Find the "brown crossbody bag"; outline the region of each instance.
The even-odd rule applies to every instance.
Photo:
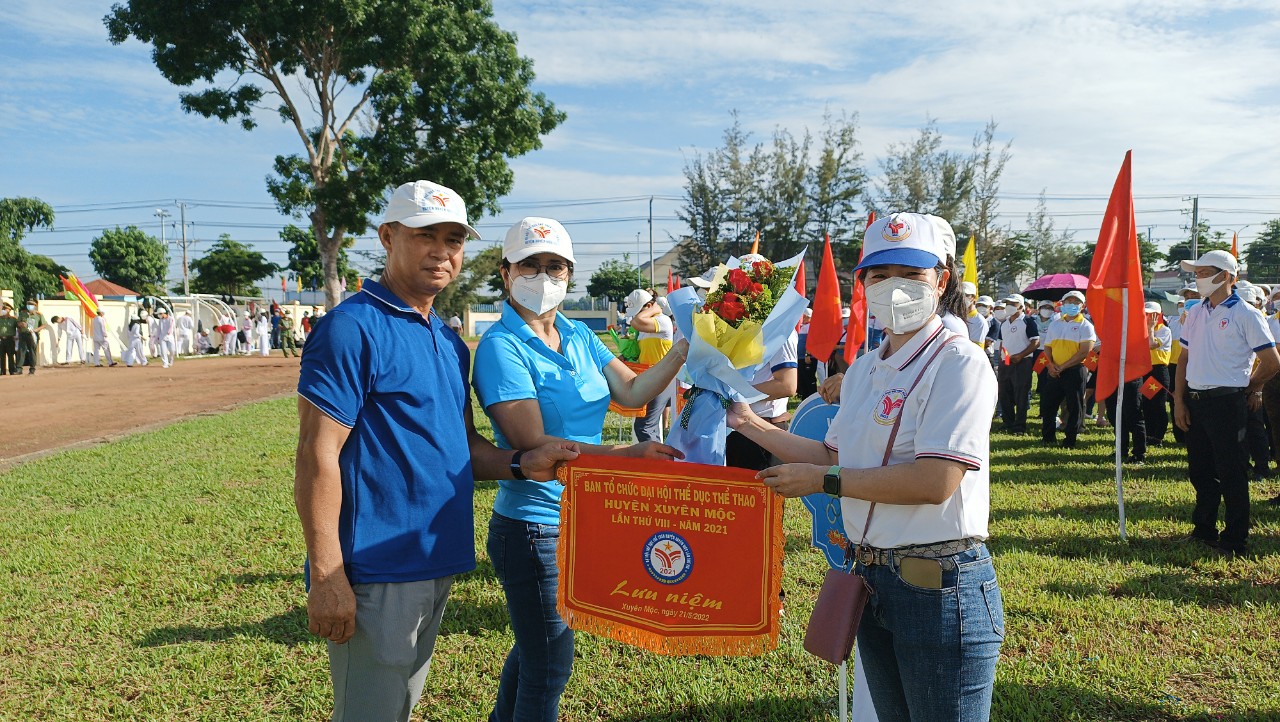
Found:
[[[846,549],[846,563],[850,564],[849,570],[828,568],[808,624],[803,645],[805,650],[818,657],[836,665],[844,663],[851,654],[863,612],[872,592],[862,576],[852,572],[852,554],[854,549],[863,546],[876,503],[870,505],[860,541],[857,546]],[[892,427],[880,466],[888,464],[903,414],[906,410],[905,401],[915,389],[929,366],[947,345],[960,337],[953,335],[939,343],[938,347],[928,358],[904,396],[904,403]]]

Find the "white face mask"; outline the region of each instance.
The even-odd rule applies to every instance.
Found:
[[[516,275],[511,282],[511,297],[514,302],[540,316],[561,304],[567,292],[567,281],[551,279],[545,272],[537,275],[529,278]]]
[[[869,312],[893,333],[909,333],[922,327],[935,312],[937,305],[936,286],[924,281],[896,277],[882,280],[865,288]]]
[[[1002,321],[1008,317],[1008,313],[1006,309],[1001,308],[999,309],[994,309],[992,314],[997,320]]]
[[[1042,309],[1039,313],[1040,317],[1045,320],[1051,320],[1054,312],[1050,309]]]
[[[1196,287],[1202,298],[1207,298],[1215,292],[1225,284],[1227,279],[1224,275],[1223,281],[1214,282],[1212,279],[1224,274],[1220,272],[1213,277],[1207,278],[1196,277],[1195,281]]]

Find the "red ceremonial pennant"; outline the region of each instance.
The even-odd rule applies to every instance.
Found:
[[[1141,388],[1142,395],[1149,400],[1152,400],[1166,388],[1159,380],[1153,377],[1148,377]]]
[[[1002,364],[1007,366],[1011,364],[1011,357],[1006,348],[1002,347],[1000,348]]]
[[[561,535],[558,550],[559,573],[558,610],[569,626],[667,655],[756,655],[776,648],[780,619],[780,588],[783,556],[782,499],[754,478],[753,471],[727,467],[615,457],[584,455],[562,467]]]
[[[1033,365],[1033,370],[1035,373],[1039,373],[1045,370],[1048,365],[1048,360],[1047,353],[1042,353],[1038,355],[1036,360]]]

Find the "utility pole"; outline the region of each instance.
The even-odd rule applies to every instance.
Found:
[[[186,204],[182,202],[177,202],[181,214],[182,236],[182,261],[183,283],[183,292],[184,296],[189,296],[188,259],[188,247],[187,230],[185,216]]]
[[[649,202],[649,212],[648,216],[649,236],[650,276],[650,288],[656,288],[655,278],[653,236],[653,207],[654,197],[650,195]]]
[[[637,288],[643,287],[643,278],[641,270],[641,263],[639,259],[641,258],[641,232],[636,232],[637,252],[636,264],[637,276]]]
[[[1194,196],[1192,200],[1193,205],[1192,212],[1191,245],[1191,260],[1195,261],[1199,259],[1198,246],[1198,196]]]
[[[164,227],[167,218],[171,216],[171,213],[163,209],[157,208],[154,213],[160,220],[160,239],[162,246],[166,248],[166,254],[167,252],[167,247],[165,243]]]

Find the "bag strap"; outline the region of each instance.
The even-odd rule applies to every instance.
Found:
[[[902,409],[894,420],[882,459],[881,467],[889,465],[888,464],[905,409],[905,401],[922,379],[925,372],[940,353],[951,343],[960,338],[958,334],[952,333],[940,343],[930,356],[926,359],[917,376],[907,390],[904,396]],[[870,506],[862,534],[862,537],[857,546],[862,547],[865,541],[872,515],[876,506],[876,502],[872,502]]]

